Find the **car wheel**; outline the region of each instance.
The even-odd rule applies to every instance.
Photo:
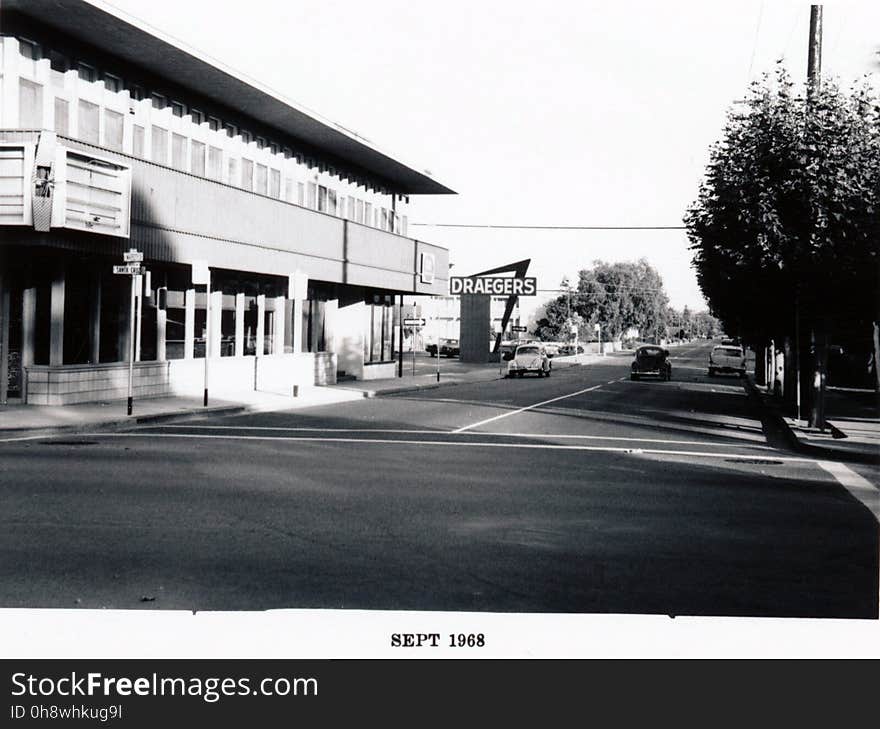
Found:
[[[716,373],[714,369],[713,368],[709,368],[708,372],[708,376],[710,377],[714,377]]]
[[[522,378],[524,374],[523,372],[518,372],[517,375],[520,378]]]
[[[635,374],[631,374],[629,378],[633,381],[638,381],[639,379],[639,375]]]
[[[548,368],[545,374],[546,377],[549,377],[551,373],[552,367],[548,367]]]

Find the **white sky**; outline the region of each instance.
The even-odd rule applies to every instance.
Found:
[[[414,197],[410,222],[540,225],[679,225],[687,204],[695,197],[709,145],[719,136],[729,102],[744,95],[750,80],[771,69],[781,56],[796,79],[805,76],[809,3],[751,0],[734,3],[550,2],[452,0],[424,3],[401,0],[248,1],[112,0],[113,5],[371,140],[382,149],[433,175],[459,195]],[[410,235],[448,247],[458,275],[529,257],[540,288],[551,288],[598,258],[614,261],[647,257],[662,275],[673,306],[703,307],[683,232],[501,231],[410,227]],[[880,2],[826,2],[822,70],[846,83],[880,69]]]

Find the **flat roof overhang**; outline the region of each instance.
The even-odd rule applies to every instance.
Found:
[[[161,35],[159,31],[138,26],[135,20],[108,6],[82,0],[1,0],[0,10],[19,14],[36,23],[48,26],[56,32],[70,36],[159,77],[172,77],[175,83],[247,117],[253,118],[355,167],[386,181],[390,191],[400,194],[456,194],[451,189],[375,148],[365,140],[333,122],[305,109],[227,68],[202,59],[173,39]]]

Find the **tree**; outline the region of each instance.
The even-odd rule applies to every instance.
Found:
[[[721,140],[711,147],[709,163],[697,199],[684,215],[693,254],[693,261],[703,294],[729,334],[738,334],[758,349],[771,340],[785,343],[802,363],[801,399],[812,405],[814,392],[806,384],[824,379],[824,351],[830,332],[840,342],[869,336],[872,322],[880,321],[880,299],[877,295],[880,257],[880,104],[867,84],[845,93],[829,81],[807,95],[797,93],[786,71],[780,66],[775,76],[753,84],[743,113],[730,113]],[[795,357],[786,356],[786,366],[791,366]]]
[[[636,262],[607,263],[599,260],[594,261],[593,268],[582,270],[579,274],[578,288],[573,301],[573,308],[582,318],[588,331],[592,331],[593,325],[600,324],[603,331],[603,338],[620,340],[631,329],[638,330],[640,338],[647,340],[656,340],[666,335],[668,301],[660,275],[644,258]]]

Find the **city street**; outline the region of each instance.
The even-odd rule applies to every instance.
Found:
[[[672,381],[629,381],[629,355],[610,356],[602,363],[556,370],[550,378],[501,379],[302,410],[209,418],[129,430],[0,442],[0,607],[246,610],[277,608],[331,608],[877,618],[878,610],[878,526],[874,515],[817,461],[772,447],[763,433],[759,414],[736,376],[707,377],[708,341],[672,350]]]

